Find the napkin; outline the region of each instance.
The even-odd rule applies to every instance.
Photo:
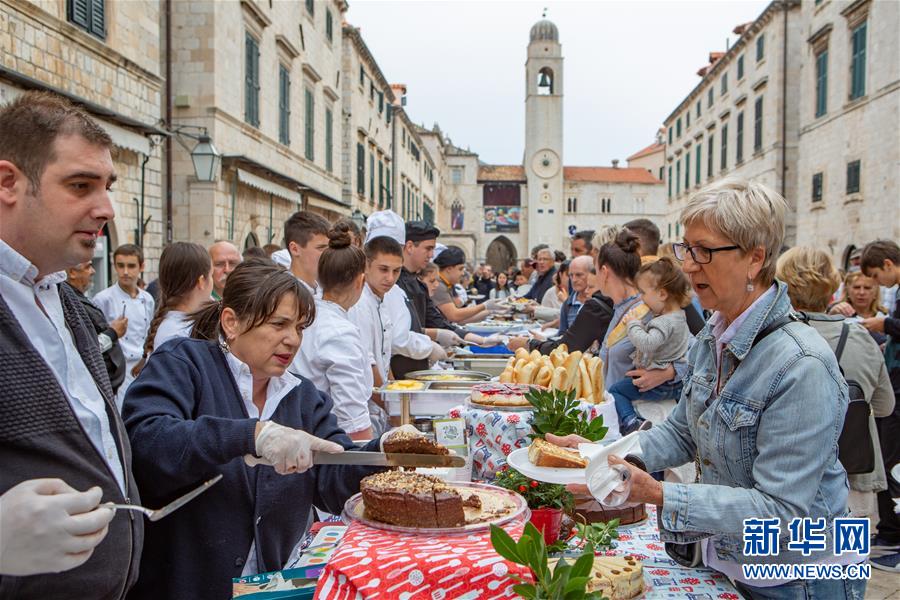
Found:
[[[625,491],[621,468],[610,467],[607,458],[612,454],[623,458],[629,454],[639,454],[641,450],[638,432],[634,432],[608,445],[590,444],[579,444],[579,451],[583,457],[588,459],[589,463],[586,469],[586,482],[591,495],[603,504],[611,507],[621,502],[615,502],[610,496],[615,493]]]

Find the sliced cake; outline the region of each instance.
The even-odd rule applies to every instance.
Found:
[[[530,407],[529,401],[525,398],[525,394],[531,389],[531,385],[511,383],[487,383],[476,385],[472,387],[471,398],[471,402],[483,405],[505,407]]]
[[[449,450],[444,446],[434,441],[419,434],[406,431],[401,429],[387,438],[383,444],[384,453],[432,454],[430,455],[445,455],[449,454]]]
[[[457,489],[449,486],[439,478],[413,472],[389,471],[372,475],[363,479],[360,486],[366,515],[374,520],[399,526],[425,528],[464,526],[466,520],[463,508],[463,498]]]
[[[575,451],[551,444],[540,438],[536,438],[529,447],[528,454],[529,461],[536,466],[542,467],[563,468],[585,468],[589,461],[583,458]]]
[[[599,592],[613,600],[626,600],[637,597],[643,590],[643,565],[631,556],[617,557],[595,556],[590,579],[588,583],[587,592]]]

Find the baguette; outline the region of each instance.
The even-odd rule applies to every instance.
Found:
[[[541,386],[546,387],[550,385],[552,378],[553,372],[552,368],[548,368],[546,365],[542,365],[535,376],[534,383]]]
[[[592,381],[594,387],[595,403],[602,403],[605,399],[604,389],[603,364],[602,358],[596,357],[593,362]]]
[[[537,364],[533,362],[528,362],[530,363],[525,364],[521,370],[517,372],[518,379],[517,383],[529,384],[533,383],[534,379],[537,369]]]
[[[518,348],[515,352],[514,357],[517,361],[523,359],[527,360],[529,357],[529,351],[524,348]]]
[[[592,381],[589,374],[588,366],[589,358],[586,358],[579,362],[579,378],[581,397],[586,401],[593,403],[593,399],[594,395]]]
[[[537,350],[536,349],[531,351],[530,356],[530,360],[533,362],[540,362],[542,357],[541,353]]]
[[[506,367],[502,372],[499,377],[499,383],[515,383],[514,378],[515,380],[515,374],[512,368]]]
[[[551,380],[551,388],[556,389],[565,389],[565,384],[566,370],[563,366],[559,366],[554,369]]]
[[[574,388],[578,375],[578,365],[583,356],[582,352],[576,351],[567,356],[563,365],[566,370],[566,389]]]

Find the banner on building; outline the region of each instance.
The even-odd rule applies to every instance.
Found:
[[[519,233],[520,208],[516,206],[507,207],[501,206],[486,206],[484,209],[484,229],[485,233]]]

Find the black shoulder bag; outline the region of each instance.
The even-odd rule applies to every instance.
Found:
[[[849,402],[842,430],[838,441],[839,453],[839,459],[848,474],[866,474],[874,471],[875,465],[874,445],[869,427],[869,420],[871,409],[860,384],[855,380],[845,378],[848,386]],[[844,347],[849,333],[849,323],[843,322],[841,334],[835,352],[839,366]]]

